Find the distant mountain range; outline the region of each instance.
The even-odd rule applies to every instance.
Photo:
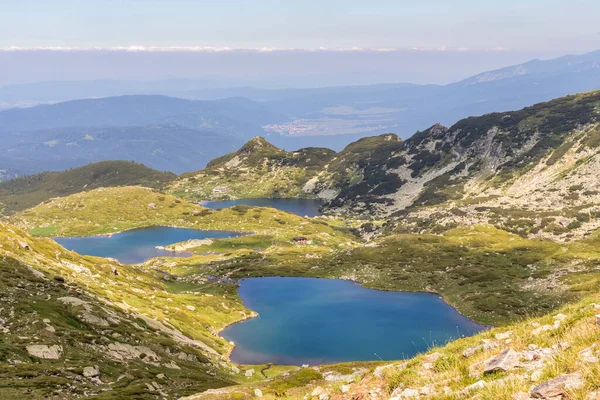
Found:
[[[179,173],[203,168],[210,159],[230,152],[254,136],[265,136],[272,143],[286,150],[308,147],[326,147],[338,150],[362,137],[392,132],[405,139],[421,128],[439,122],[448,126],[465,117],[520,108],[566,95],[600,88],[600,51],[582,55],[568,56],[546,61],[535,60],[522,64],[484,73],[450,85],[381,84],[377,85],[310,89],[202,88],[199,82],[183,80],[148,82],[86,81],[78,82],[46,82],[0,88],[0,103],[8,105],[63,101],[57,104],[46,104],[28,108],[14,108],[0,112],[0,135],[3,145],[0,151],[0,179],[47,170],[58,170],[107,159],[126,159],[143,163],[153,168]]]

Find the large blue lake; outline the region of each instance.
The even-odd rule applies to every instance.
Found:
[[[153,227],[149,228],[136,229],[108,236],[98,236],[63,238],[53,239],[67,249],[75,251],[79,254],[115,258],[124,263],[139,263],[153,257],[166,256],[184,256],[188,254],[175,253],[157,249],[156,246],[165,246],[179,242],[195,239],[238,237],[239,233],[224,231],[204,231],[191,229],[164,227]]]
[[[239,292],[245,306],[259,313],[259,317],[231,325],[222,332],[222,336],[236,344],[231,356],[233,362],[251,364],[271,363],[295,365],[331,363],[364,360],[392,360],[410,357],[426,350],[434,344],[441,344],[456,338],[474,334],[486,328],[463,316],[447,304],[437,295],[422,293],[390,292],[367,289],[352,281],[307,278],[249,278],[241,281]]]
[[[202,203],[203,206],[214,209],[221,208],[226,208],[238,205],[260,206],[265,207],[272,207],[287,212],[302,216],[314,217],[321,215],[319,208],[323,203],[322,201],[313,199],[274,199],[264,198],[262,199],[242,199],[234,200],[212,201],[207,201]]]

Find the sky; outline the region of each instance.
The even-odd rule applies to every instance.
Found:
[[[600,1],[580,0],[368,0],[73,0],[0,0],[0,85],[41,80],[70,79],[101,79],[230,78],[236,82],[260,82],[264,85],[324,85],[329,78],[344,82],[409,81],[420,83],[447,83],[482,71],[538,58],[550,58],[565,54],[578,54],[600,49],[600,28],[596,22],[600,11]]]

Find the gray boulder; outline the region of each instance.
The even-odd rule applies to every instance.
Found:
[[[568,395],[569,390],[583,388],[583,379],[581,373],[575,373],[571,374],[563,375],[545,382],[535,387],[532,391],[531,396],[538,399],[553,399]]]
[[[521,355],[517,352],[511,348],[510,348],[503,351],[497,355],[485,361],[484,368],[484,374],[492,373],[497,372],[505,372],[510,370],[514,368],[519,365]]]

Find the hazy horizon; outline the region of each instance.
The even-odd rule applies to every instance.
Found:
[[[98,1],[59,0],[52,2],[29,0],[15,2],[0,0],[0,86],[56,80],[143,80],[188,79],[217,81],[221,87],[252,86],[267,88],[332,86],[406,82],[422,84],[448,84],[482,72],[537,59],[549,59],[569,54],[581,54],[600,49],[600,35],[595,20],[600,11],[600,3],[588,0],[531,0],[527,1],[507,0],[501,4],[491,1],[459,0],[452,2],[433,0],[418,2],[374,0],[367,3],[357,0],[256,1],[251,3],[239,0],[164,0]]]

